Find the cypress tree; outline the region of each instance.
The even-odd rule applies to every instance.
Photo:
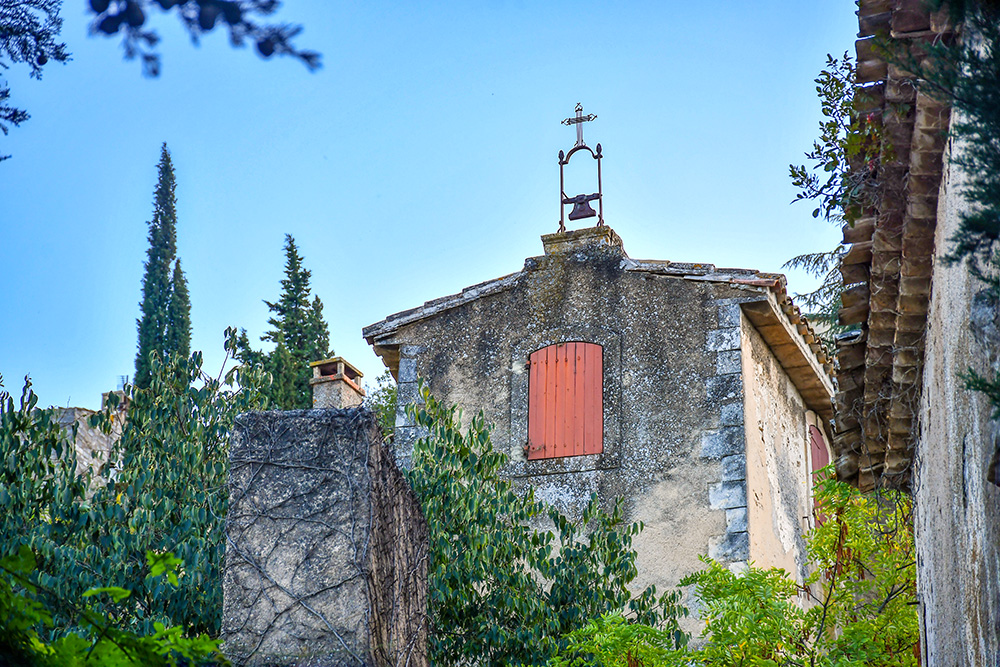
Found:
[[[170,268],[176,254],[176,216],[175,177],[169,151],[163,143],[158,169],[158,180],[154,195],[153,216],[149,223],[149,243],[142,286],[141,316],[137,321],[138,341],[134,383],[141,388],[147,387],[150,380],[150,355],[155,351],[162,355],[168,351],[167,337],[171,291],[171,281]]]
[[[187,358],[190,354],[190,346],[191,330],[189,293],[186,279],[181,268],[181,262],[178,258],[174,264],[174,269],[171,281],[166,336],[166,351]]]
[[[281,281],[282,292],[276,302],[264,301],[273,315],[267,321],[271,328],[261,338],[275,343],[275,349],[267,354],[251,349],[245,331],[239,336],[237,357],[245,364],[261,363],[272,376],[272,385],[265,392],[273,407],[281,409],[299,409],[311,407],[311,392],[309,384],[311,373],[309,362],[323,359],[330,355],[328,326],[323,317],[323,305],[319,297],[311,297],[310,279],[312,273],[303,267],[302,260],[292,235],[285,234],[285,276]]]

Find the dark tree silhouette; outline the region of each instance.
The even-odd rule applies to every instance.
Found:
[[[0,0],[0,74],[10,68],[12,64],[27,63],[33,78],[40,79],[45,65],[50,62],[65,62],[71,59],[65,44],[56,41],[63,23],[59,15],[61,0]],[[0,130],[6,135],[10,126],[18,126],[30,117],[26,111],[9,105],[10,89],[4,77],[0,76]],[[9,157],[0,154],[0,162]]]
[[[323,317],[323,306],[318,296],[310,299],[311,290],[310,285],[311,272],[304,268],[293,237],[286,234],[285,253],[286,257],[285,278],[281,280],[282,292],[277,302],[264,301],[273,315],[267,320],[271,328],[261,339],[274,342],[276,348],[268,354],[252,349],[245,331],[241,331],[237,346],[237,357],[244,363],[262,365],[272,378],[271,386],[264,391],[273,406],[280,409],[311,408],[311,392],[309,384],[311,373],[308,362],[320,360],[330,355],[328,326]]]
[[[274,55],[291,56],[301,61],[312,71],[320,66],[320,56],[317,52],[299,49],[291,42],[302,30],[301,26],[259,23],[262,18],[273,15],[281,4],[276,0],[89,0],[89,7],[94,17],[90,28],[92,34],[121,35],[126,59],[141,57],[144,74],[155,76],[159,74],[161,65],[159,56],[154,50],[159,41],[157,33],[148,26],[155,14],[172,13],[182,23],[195,43],[205,34],[220,26],[227,30],[233,47],[242,47],[248,42],[254,44],[258,53],[266,59]]]
[[[298,59],[312,72],[320,66],[320,55],[313,51],[299,49],[292,41],[302,30],[302,26],[261,22],[276,13],[280,6],[279,0],[84,0],[92,17],[89,33],[108,37],[120,35],[126,59],[140,58],[145,76],[159,76],[162,61],[155,49],[161,39],[151,25],[161,14],[170,14],[180,21],[196,45],[202,36],[217,28],[227,30],[233,47],[241,47],[251,42],[261,57],[288,56]],[[51,62],[66,62],[71,59],[65,44],[57,41],[62,25],[60,0],[0,0],[0,130],[6,135],[10,126],[17,126],[31,117],[26,111],[9,104],[11,91],[2,74],[14,64],[27,63],[34,78],[41,78],[43,66]],[[0,161],[11,156],[0,155]]]
[[[166,335],[166,343],[168,351],[183,357],[187,357],[191,354],[190,345],[191,334],[190,299],[186,279],[181,268],[181,260],[176,258],[171,280]]]

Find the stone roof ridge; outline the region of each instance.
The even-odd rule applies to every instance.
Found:
[[[834,372],[832,360],[812,326],[787,291],[787,280],[784,274],[758,271],[754,269],[734,268],[720,268],[708,263],[683,263],[664,260],[639,260],[624,258],[621,265],[625,270],[645,272],[661,275],[678,277],[689,280],[726,283],[739,286],[766,288],[774,295],[778,307],[792,326],[803,339],[827,375],[832,377]]]
[[[464,288],[461,292],[430,300],[419,306],[390,315],[381,321],[363,328],[362,335],[367,339],[392,331],[407,324],[430,317],[436,314],[482,297],[509,289],[514,286],[519,278],[524,274],[523,270],[494,279],[489,280]]]

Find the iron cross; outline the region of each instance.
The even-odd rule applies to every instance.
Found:
[[[575,146],[579,146],[584,145],[583,134],[583,127],[582,123],[595,120],[597,116],[593,114],[583,115],[583,109],[582,104],[578,103],[575,108],[576,116],[565,119],[561,123],[565,125],[576,125],[577,138]]]

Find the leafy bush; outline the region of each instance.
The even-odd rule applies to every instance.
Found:
[[[119,618],[98,613],[88,603],[89,598],[108,595],[115,604],[129,597],[130,590],[114,587],[100,587],[87,590],[78,601],[62,599],[53,591],[37,584],[36,560],[30,549],[22,544],[17,554],[0,559],[0,663],[31,667],[75,667],[87,664],[108,667],[175,667],[179,665],[228,665],[219,648],[219,642],[204,635],[185,637],[181,627],[168,628],[157,622],[153,635],[144,636],[121,630]],[[47,642],[36,629],[53,625],[51,609],[71,607],[84,628]],[[147,559],[153,578],[165,577],[174,586],[178,582],[176,568],[181,562],[170,554],[155,555],[149,552]]]
[[[410,406],[412,417],[427,433],[415,446],[409,479],[427,518],[430,542],[429,571],[430,659],[434,664],[544,664],[568,643],[564,636],[608,612],[627,612],[633,621],[662,627],[675,646],[687,641],[676,620],[687,611],[679,607],[676,592],[658,596],[652,587],[633,598],[627,587],[637,575],[632,540],[642,525],[624,523],[620,503],[607,513],[593,497],[577,523],[537,498],[530,486],[520,490],[500,475],[509,458],[491,447],[490,430],[480,412],[463,433],[457,408],[447,408],[421,387],[422,407]],[[555,532],[538,527],[542,524],[553,527]]]
[[[802,589],[783,570],[751,567],[737,574],[706,558],[708,568],[681,581],[682,585],[694,585],[702,606],[702,617],[706,624],[700,648],[670,648],[656,629],[630,626],[614,616],[594,619],[583,629],[570,634],[560,656],[550,663],[554,667],[593,665],[608,667],[694,666],[733,667],[748,665],[767,667],[808,665],[812,667],[916,667],[919,663],[919,636],[915,602],[915,564],[909,497],[896,491],[870,497],[832,478],[829,467],[816,487],[820,515],[825,518],[809,536],[809,551],[815,570]],[[813,598],[807,605],[796,604],[798,594]]]

